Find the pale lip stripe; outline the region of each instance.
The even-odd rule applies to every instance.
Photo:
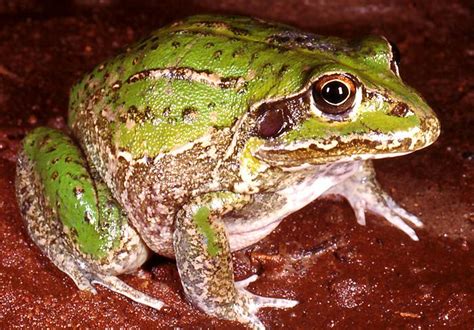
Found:
[[[244,85],[245,81],[242,77],[223,77],[215,73],[203,70],[196,70],[186,67],[173,67],[169,68],[158,68],[145,70],[137,73],[131,76],[127,79],[127,83],[133,83],[147,78],[156,79],[172,79],[192,81],[205,84],[217,88],[226,88],[239,89]]]

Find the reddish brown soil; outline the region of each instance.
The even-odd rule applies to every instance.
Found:
[[[296,299],[302,303],[290,310],[265,309],[258,314],[269,328],[369,327],[374,328],[439,328],[444,326],[472,329],[474,322],[474,233],[474,166],[473,13],[470,1],[349,1],[291,1],[131,1],[120,4],[115,0],[101,1],[102,5],[93,7],[95,0],[59,1],[16,1],[0,0],[0,327],[120,327],[241,327],[237,324],[211,318],[189,305],[184,299],[175,264],[171,261],[157,257],[149,261],[140,273],[121,277],[128,283],[163,300],[169,307],[161,312],[136,304],[101,287],[97,296],[80,292],[69,278],[58,270],[39,251],[27,236],[15,200],[13,187],[15,159],[18,142],[27,130],[39,125],[62,126],[67,109],[68,91],[73,82],[99,62],[116,53],[124,46],[166,23],[190,14],[209,12],[245,14],[286,22],[317,33],[353,37],[369,33],[384,35],[398,44],[402,54],[401,73],[405,80],[421,92],[439,115],[442,125],[442,134],[438,142],[429,148],[409,156],[376,162],[380,182],[402,205],[424,219],[426,227],[418,231],[421,241],[414,242],[379,217],[369,215],[367,227],[357,226],[352,210],[344,200],[319,200],[287,218],[278,229],[260,243],[234,255],[236,278],[242,279],[254,273],[262,275],[250,290],[259,294]]]

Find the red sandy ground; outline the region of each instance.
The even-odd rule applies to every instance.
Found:
[[[268,327],[311,328],[332,327],[407,328],[450,327],[471,329],[474,324],[473,227],[474,222],[473,85],[473,12],[468,1],[323,1],[130,1],[121,3],[111,0],[94,7],[95,1],[0,1],[0,327],[182,327],[242,327],[238,324],[214,319],[190,306],[184,299],[175,264],[170,260],[157,257],[149,261],[140,273],[121,277],[128,283],[164,301],[169,307],[163,311],[157,311],[137,304],[99,287],[96,296],[79,291],[68,277],[55,268],[39,251],[27,236],[14,197],[15,155],[19,141],[27,130],[39,125],[62,126],[67,109],[68,91],[73,82],[99,62],[118,52],[120,48],[170,21],[190,14],[215,12],[251,15],[286,22],[316,33],[352,37],[370,33],[384,35],[398,44],[402,54],[401,72],[404,79],[422,93],[438,114],[442,124],[442,136],[432,147],[408,156],[375,162],[380,182],[398,202],[424,219],[426,227],[418,231],[421,241],[415,242],[380,218],[369,214],[367,227],[357,226],[351,207],[343,200],[319,200],[287,218],[277,230],[257,244],[234,255],[236,279],[242,279],[254,273],[262,275],[250,288],[254,293],[300,300],[300,305],[288,310],[265,309],[258,314]]]

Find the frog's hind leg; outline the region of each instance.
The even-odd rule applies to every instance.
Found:
[[[57,221],[53,221],[54,217],[50,208],[45,207],[45,203],[42,191],[39,187],[40,183],[34,174],[31,162],[22,151],[18,156],[18,160],[16,180],[16,192],[20,210],[26,225],[29,235],[35,243],[41,250],[59,269],[67,274],[75,283],[80,290],[84,290],[96,293],[95,288],[91,285],[90,280],[85,274],[78,261],[69,250],[62,234],[62,225]]]
[[[16,193],[19,204],[29,235],[36,244],[60,270],[69,275],[79,289],[96,293],[93,284],[99,284],[140,303],[159,309],[163,306],[162,302],[131,287],[115,276],[135,270],[147,259],[148,250],[133,227],[129,225],[104,183],[97,177],[91,178],[88,173],[80,151],[64,134],[50,129],[34,130],[26,137],[18,157],[16,183]],[[84,223],[72,221],[79,214]],[[85,204],[85,212],[79,213]],[[96,205],[89,204],[92,200]]]
[[[418,241],[419,239],[415,231],[409,224],[419,227],[424,225],[418,217],[410,213],[398,205],[380,186],[376,180],[375,173],[372,163],[369,159],[368,161],[361,162],[359,170],[353,175],[330,189],[324,194],[336,194],[344,196],[348,201],[354,210],[357,222],[362,225],[366,225],[365,212],[367,210],[382,216],[393,225],[408,235],[413,240]]]

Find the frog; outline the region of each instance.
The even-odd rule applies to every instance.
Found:
[[[44,254],[82,290],[96,293],[95,285],[101,285],[136,302],[160,310],[166,303],[126,284],[118,275],[136,272],[152,253],[175,259],[184,295],[189,303],[210,316],[239,322],[251,328],[261,329],[265,326],[258,316],[260,308],[292,308],[299,302],[292,297],[264,297],[252,293],[247,286],[258,279],[257,274],[236,282],[234,277],[231,253],[253,245],[266,237],[288,216],[322,196],[339,195],[347,199],[359,224],[366,225],[365,212],[375,213],[417,242],[418,237],[414,229],[423,225],[420,219],[397,204],[382,188],[376,179],[373,160],[405,155],[431,145],[440,134],[440,124],[434,112],[417,92],[401,80],[396,47],[381,36],[368,36],[352,40],[309,33],[287,25],[241,16],[197,15],[167,25],[96,67],[71,88],[67,125],[64,131],[41,126],[31,130],[23,140],[18,156],[15,185],[18,204],[29,235]]]

